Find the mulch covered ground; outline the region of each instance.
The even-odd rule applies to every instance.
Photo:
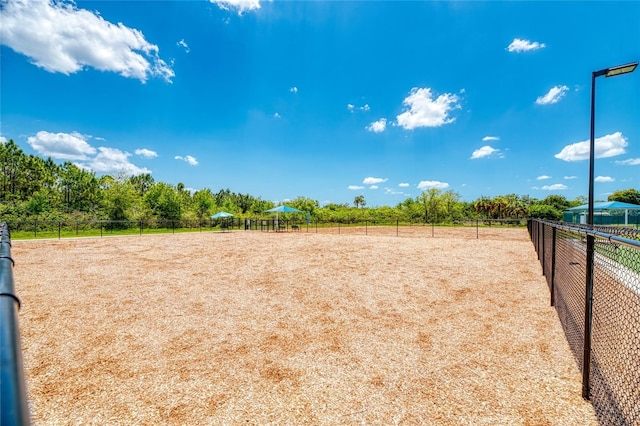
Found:
[[[14,241],[12,251],[17,292],[21,299],[20,324],[30,403],[34,424],[114,425],[325,424],[596,425],[592,406],[581,398],[581,377],[556,315],[532,245],[525,229],[480,229],[478,240],[475,229],[433,229],[424,228],[374,233],[375,229],[317,233],[313,229],[284,233],[245,231],[39,241]]]

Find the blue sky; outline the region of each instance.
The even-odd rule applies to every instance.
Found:
[[[14,139],[26,153],[72,162],[99,174],[150,173],[156,180],[196,189],[228,189],[278,202],[304,195],[324,203],[352,203],[356,195],[364,195],[368,206],[394,205],[431,187],[458,192],[464,201],[510,193],[540,198],[557,193],[570,199],[587,195],[591,71],[640,60],[640,2],[553,2],[205,1],[92,1],[62,2],[3,0],[0,4],[0,141]],[[603,200],[613,191],[640,186],[640,69],[631,74],[597,80],[595,197]]]

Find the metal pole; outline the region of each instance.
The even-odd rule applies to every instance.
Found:
[[[589,233],[587,236],[587,246],[585,298],[584,333],[583,370],[583,376],[582,397],[588,400],[590,397],[590,374],[591,352],[592,320],[593,294],[593,272],[594,249],[595,237]],[[595,86],[597,74],[593,71],[592,76],[591,100],[590,135],[589,179],[588,208],[588,223],[593,229],[594,219],[594,177],[595,143]]]

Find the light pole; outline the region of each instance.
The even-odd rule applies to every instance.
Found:
[[[593,297],[594,253],[595,237],[591,234],[587,234],[587,243],[586,276],[585,309],[585,328],[583,362],[583,386],[582,395],[584,399],[589,399],[590,395],[590,388],[589,384],[590,378],[592,318]],[[588,225],[594,226],[594,173],[595,151],[595,88],[596,78],[600,76],[611,77],[632,72],[638,67],[638,62],[607,68],[592,73],[591,100],[590,143],[589,172],[588,215]]]

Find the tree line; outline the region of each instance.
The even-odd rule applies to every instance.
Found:
[[[215,192],[206,188],[191,193],[181,182],[176,185],[155,181],[151,174],[131,175],[122,174],[97,176],[95,172],[81,168],[70,162],[57,164],[51,159],[25,154],[12,139],[0,144],[0,220],[16,221],[37,219],[42,220],[206,220],[216,211],[226,211],[242,218],[262,217],[264,211],[276,206],[273,202],[248,194],[235,193],[226,188]],[[408,198],[393,207],[386,206],[367,208],[364,195],[355,196],[353,205],[333,203],[321,206],[318,201],[303,196],[287,201],[288,205],[308,213],[312,221],[370,221],[395,220],[430,223],[453,223],[467,219],[516,219],[530,217],[562,221],[562,212],[568,208],[587,203],[585,196],[570,200],[560,195],[551,195],[541,200],[524,195],[509,194],[490,197],[483,196],[472,202],[463,201],[457,192],[430,188],[414,198]],[[640,192],[632,188],[613,193],[608,200],[640,204]]]

